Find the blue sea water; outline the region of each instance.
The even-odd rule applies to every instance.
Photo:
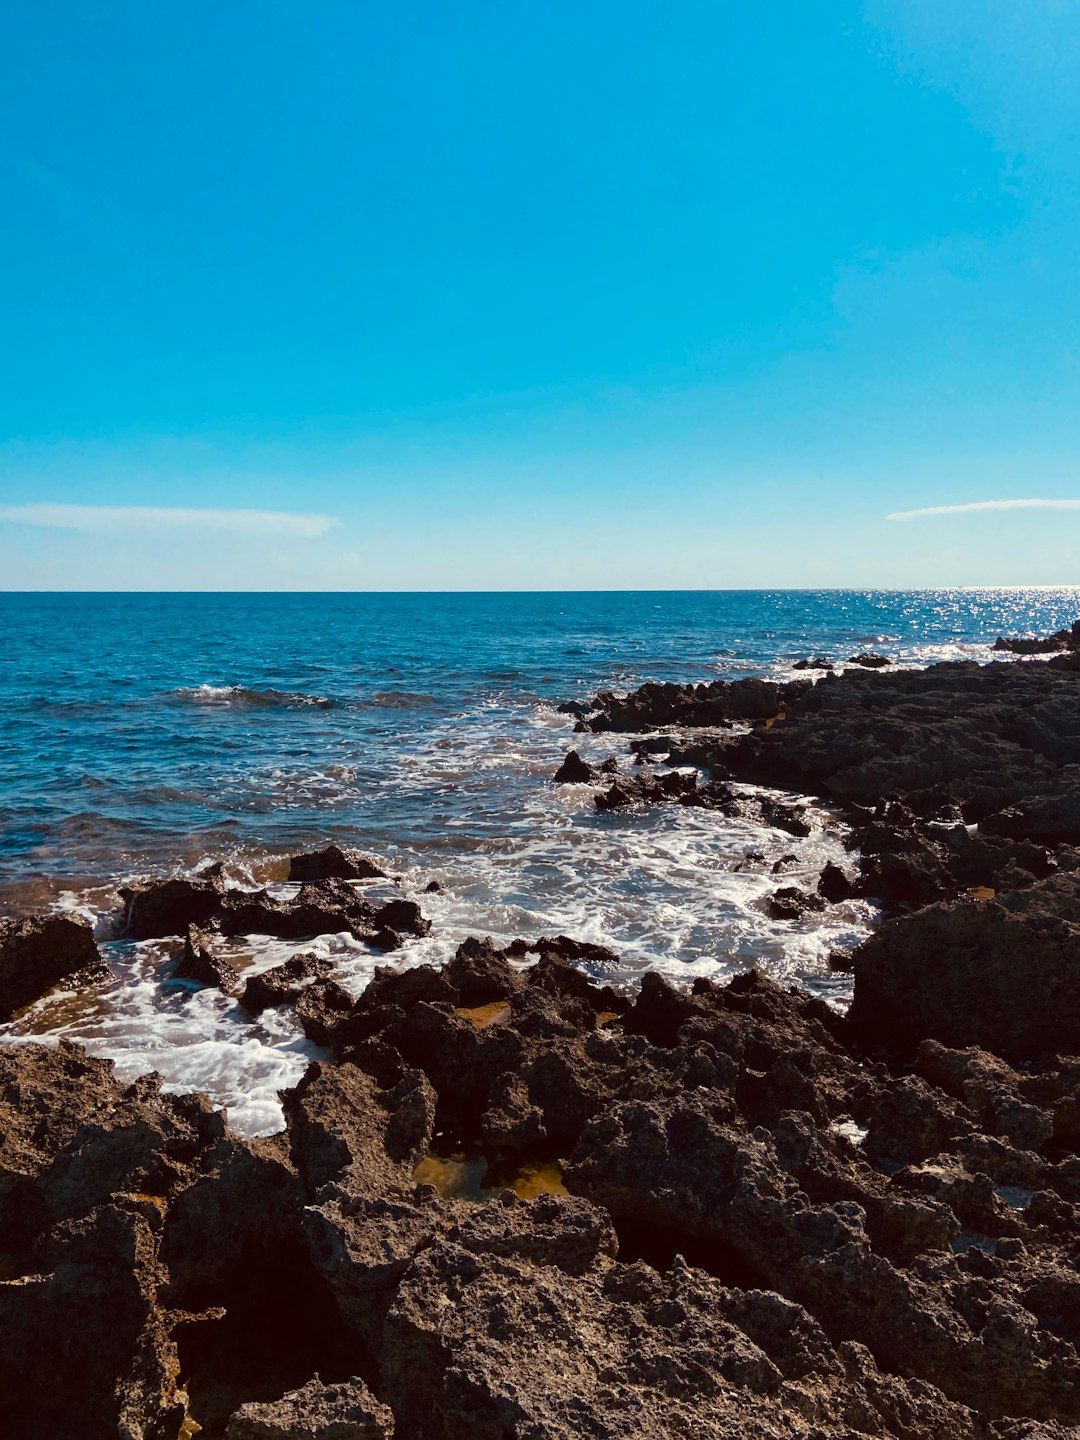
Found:
[[[108,941],[118,882],[226,858],[241,884],[281,880],[280,856],[332,838],[387,858],[409,894],[438,878],[444,893],[423,898],[433,934],[402,951],[398,963],[445,959],[465,933],[532,936],[563,931],[612,946],[624,957],[623,980],[652,964],[679,978],[727,973],[752,961],[841,1001],[844,979],[827,973],[828,950],[857,942],[871,918],[864,906],[842,906],[823,924],[776,923],[763,913],[774,858],[796,852],[792,876],[813,875],[826,858],[844,859],[842,827],[823,809],[807,842],[675,806],[640,814],[597,815],[588,787],[553,788],[549,778],[571,743],[600,758],[626,743],[572,735],[572,720],[553,708],[561,700],[653,679],[696,680],[752,674],[787,676],[798,658],[878,650],[905,664],[988,656],[1000,633],[1044,633],[1080,615],[1076,590],[945,590],[342,595],[0,594],[0,906],[12,911],[60,905],[95,919],[113,967],[113,982],[91,996],[55,997],[9,1031],[9,1037],[68,1034],[117,1059],[129,1074],[156,1067],[175,1085],[209,1089],[249,1131],[276,1127],[275,1086],[293,1082],[311,1052],[284,1011],[252,1023],[218,992],[193,992],[169,980],[170,947]],[[352,941],[321,940],[345,982],[361,988],[376,960]],[[259,967],[283,958],[281,943],[251,941],[241,960]],[[742,865],[756,849],[770,864]]]

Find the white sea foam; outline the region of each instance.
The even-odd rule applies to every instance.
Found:
[[[444,964],[469,935],[491,935],[499,942],[562,933],[612,949],[620,963],[593,971],[597,978],[630,988],[649,967],[683,985],[700,976],[722,979],[755,964],[786,983],[801,983],[841,1009],[850,997],[850,978],[827,968],[830,952],[850,949],[867,934],[873,915],[865,902],[849,901],[797,922],[770,918],[765,902],[782,885],[812,889],[826,861],[851,869],[843,828],[827,808],[805,806],[812,833],[805,839],[709,811],[675,805],[598,814],[593,785],[554,786],[549,778],[571,742],[594,762],[615,751],[625,758],[627,737],[571,735],[572,721],[544,707],[491,705],[469,715],[447,716],[395,751],[392,762],[368,776],[343,758],[250,779],[253,794],[261,789],[276,811],[290,808],[293,787],[323,791],[323,807],[333,810],[335,794],[365,785],[383,793],[387,814],[407,816],[417,806],[424,823],[390,850],[389,865],[404,881],[363,887],[373,900],[413,894],[432,921],[432,932],[389,956],[373,952],[348,934],[322,936],[302,944],[257,936],[225,943],[230,959],[255,974],[304,949],[331,960],[334,977],[355,996],[361,993],[378,965]],[[289,1006],[251,1018],[233,999],[170,979],[179,942],[115,942],[115,893],[62,893],[61,907],[95,920],[113,972],[112,983],[85,995],[47,997],[4,1038],[70,1038],[115,1061],[123,1080],[155,1069],[171,1090],[204,1090],[242,1134],[270,1134],[283,1124],[278,1090],[294,1085],[318,1050],[302,1035]],[[249,855],[227,867],[231,883],[251,889],[269,878]],[[271,892],[288,899],[298,887],[276,883]],[[422,893],[433,878],[443,887],[440,893]]]

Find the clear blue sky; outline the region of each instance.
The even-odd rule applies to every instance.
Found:
[[[572,588],[1080,582],[1078,506],[965,510],[891,521],[895,512],[1009,499],[1080,500],[1080,7],[1063,0],[760,0],[572,0],[302,0],[8,1],[0,28],[0,314],[0,588]]]

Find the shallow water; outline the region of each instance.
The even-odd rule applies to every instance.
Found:
[[[752,962],[843,1004],[849,980],[826,969],[829,952],[856,944],[872,917],[860,903],[833,908],[823,922],[775,922],[763,913],[763,899],[780,885],[815,876],[827,858],[849,864],[836,818],[816,807],[806,841],[681,806],[598,816],[589,786],[553,787],[549,778],[571,743],[593,758],[625,750],[626,738],[577,737],[557,701],[653,679],[697,680],[760,673],[786,677],[797,658],[878,649],[909,665],[959,658],[985,659],[996,634],[1053,630],[1080,614],[1076,590],[914,592],[743,592],[538,595],[68,596],[0,595],[0,902],[10,911],[60,905],[95,919],[113,970],[113,982],[88,995],[49,998],[7,1032],[10,1038],[68,1035],[117,1060],[125,1077],[155,1067],[175,1089],[205,1089],[248,1134],[279,1127],[278,1088],[293,1084],[314,1052],[284,1009],[250,1020],[227,998],[170,980],[174,945],[109,942],[116,882],[228,857],[248,884],[282,878],[281,855],[332,838],[386,858],[410,894],[437,878],[445,892],[421,898],[433,934],[407,945],[392,963],[442,962],[466,934],[533,937],[563,932],[615,948],[624,964],[605,980],[628,984],[648,965],[679,979],[728,974]],[[342,935],[298,947],[259,938],[232,948],[260,969],[301,947],[334,957],[342,981],[358,993],[382,958]],[[783,854],[797,857],[779,881],[769,867]]]

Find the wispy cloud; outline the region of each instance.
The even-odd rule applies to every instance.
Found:
[[[127,506],[86,506],[58,504],[27,504],[0,508],[0,520],[35,526],[98,533],[145,531],[207,530],[233,534],[291,536],[309,538],[319,537],[340,523],[336,518],[314,514],[248,509],[209,509]]]
[[[1060,509],[1067,510],[1080,509],[1080,499],[1016,498],[1018,499],[990,500],[960,504],[933,506],[889,513],[884,517],[890,521],[904,521],[932,516],[988,511],[1005,511],[1021,509]]]

